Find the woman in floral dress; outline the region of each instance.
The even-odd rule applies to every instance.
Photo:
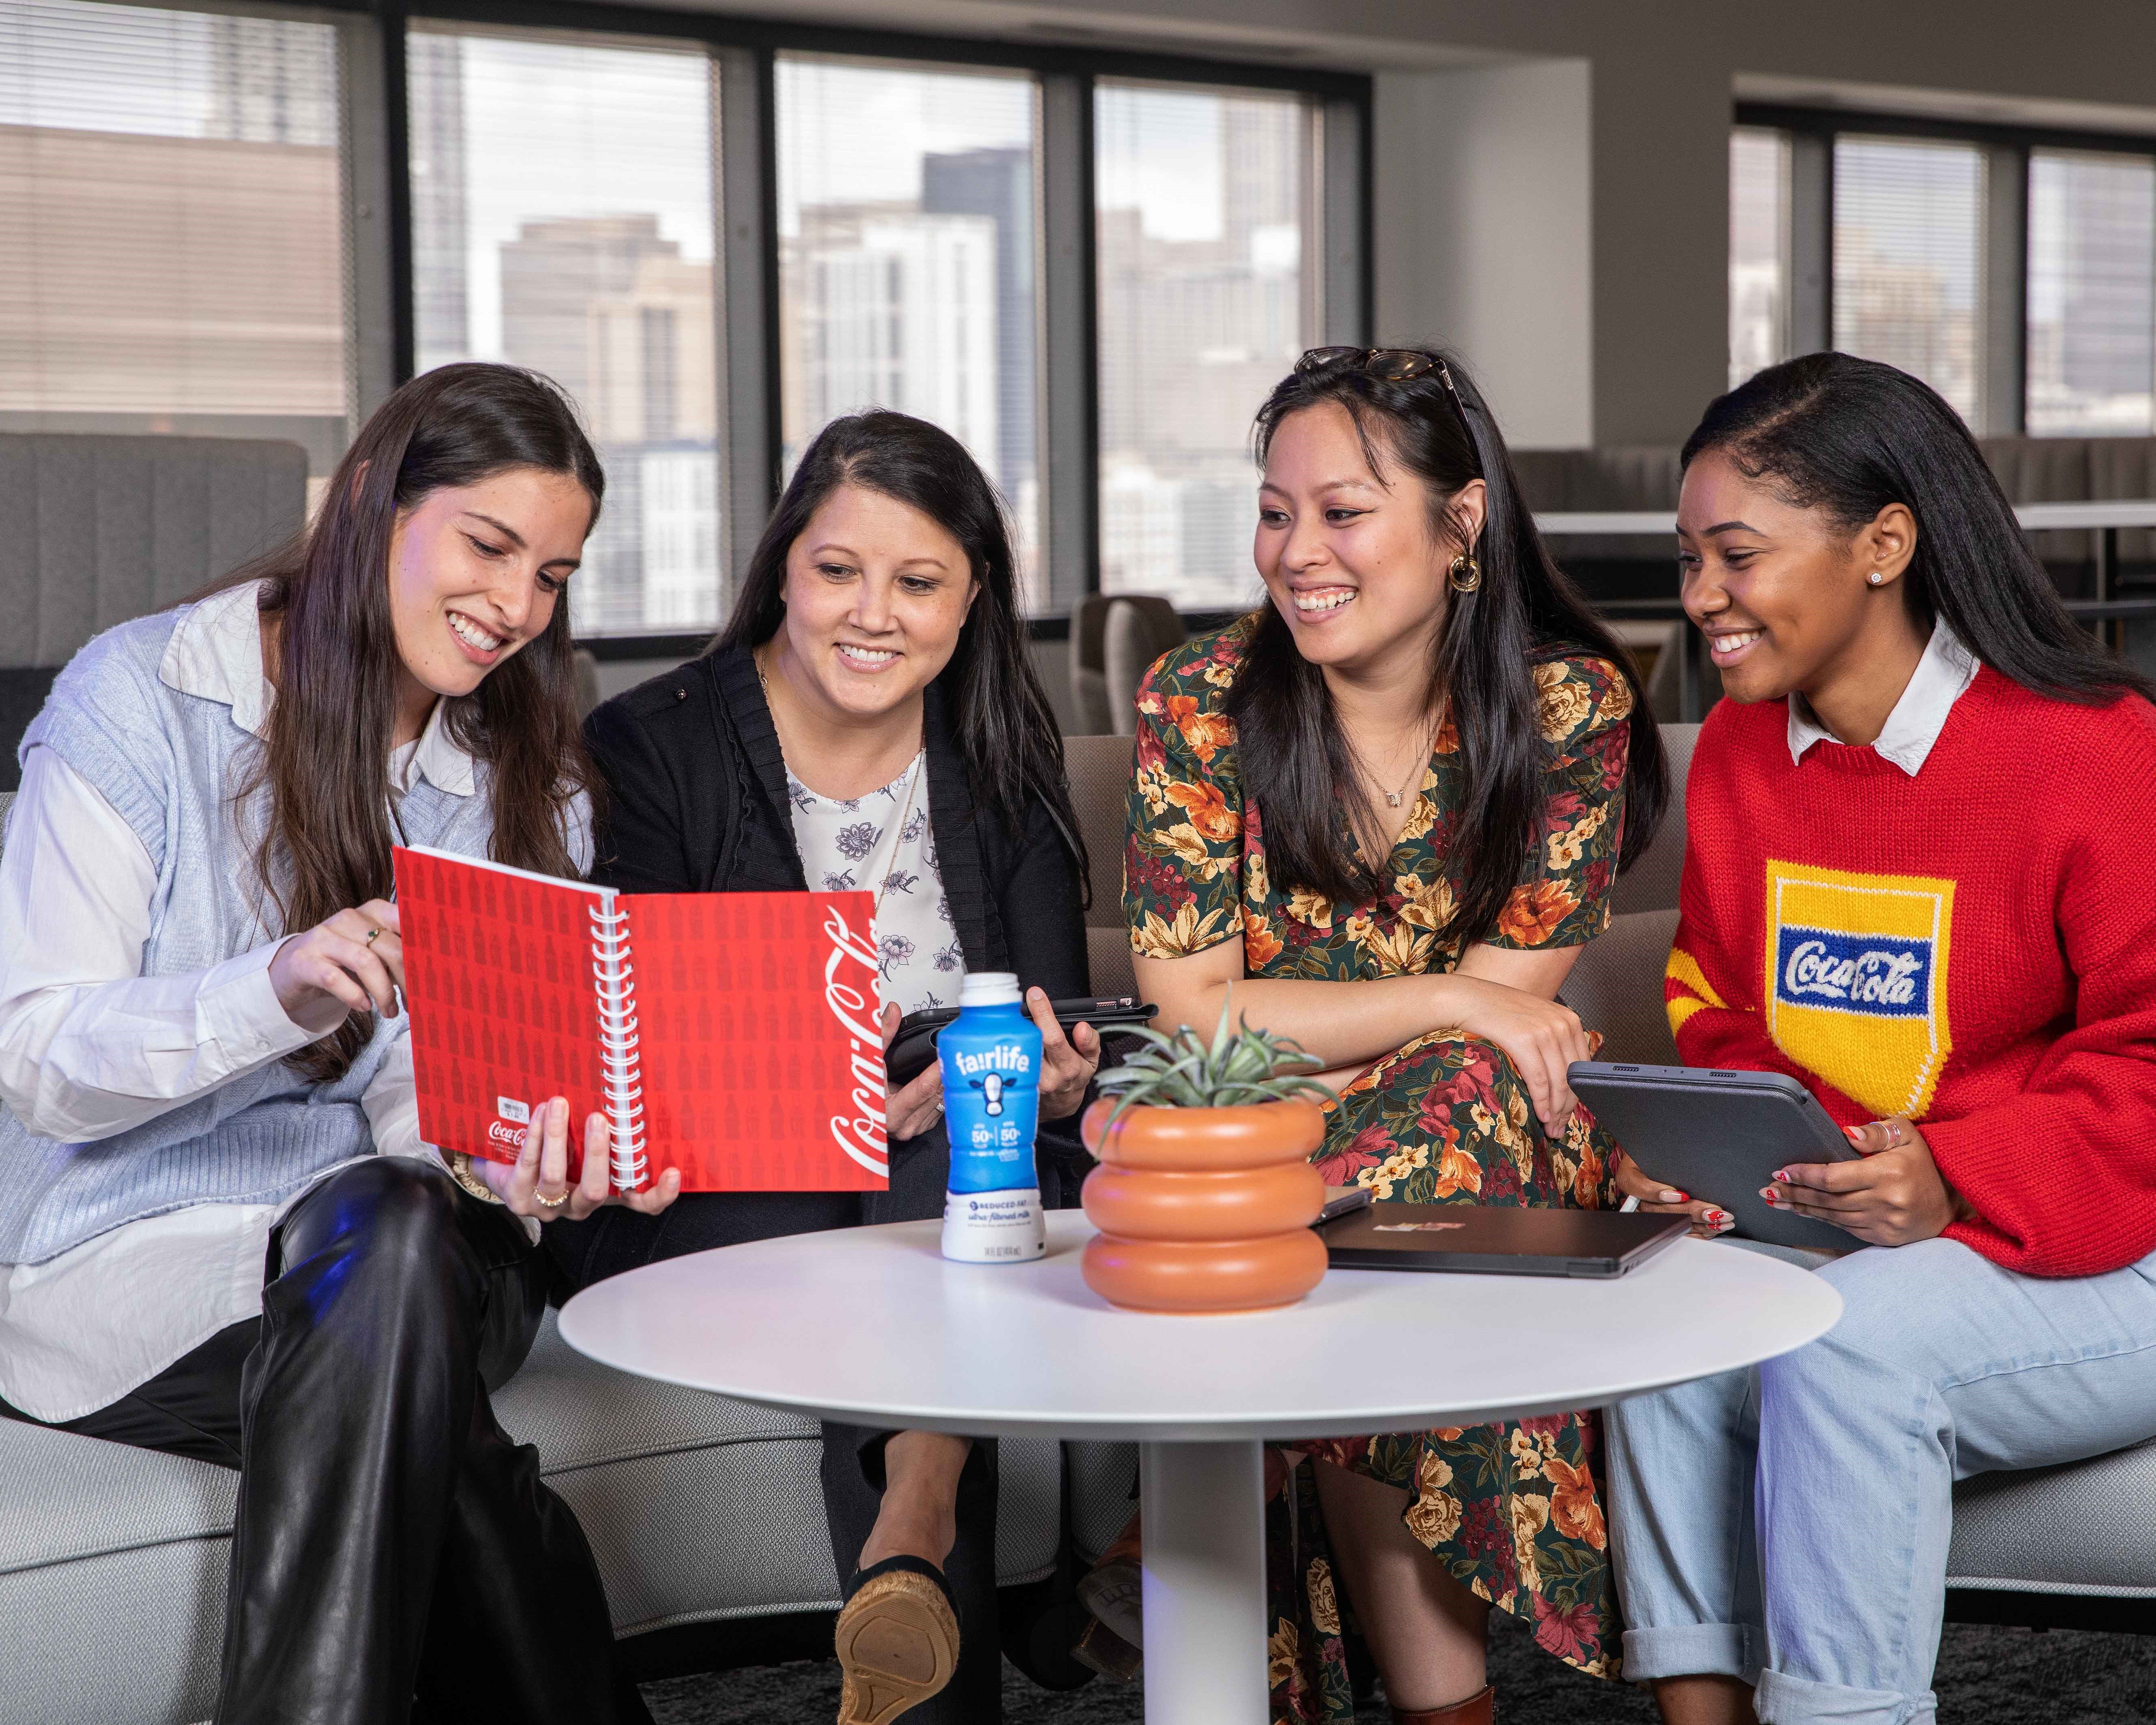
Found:
[[[1626,657],[1546,558],[1482,400],[1456,362],[1404,351],[1319,350],[1276,391],[1258,419],[1265,475],[1255,554],[1270,604],[1157,662],[1141,686],[1124,900],[1142,988],[1168,1023],[1212,1024],[1230,986],[1238,1017],[1295,1038],[1325,1060],[1337,1096],[1316,1163],[1328,1181],[1411,1202],[1609,1207],[1620,1200],[1614,1147],[1574,1104],[1564,1074],[1590,1047],[1577,1018],[1553,999],[1579,947],[1604,930],[1620,855],[1645,849],[1666,794],[1659,739]],[[1402,1725],[1481,1725],[1491,1717],[1481,1646],[1491,1605],[1527,1620],[1543,1647],[1588,1672],[1614,1676],[1617,1641],[1593,1416],[1568,1416],[1311,1444],[1275,1505],[1274,1719],[1291,1722],[1352,1718],[1335,1572]],[[1401,1339],[1441,1351],[1442,1333]]]

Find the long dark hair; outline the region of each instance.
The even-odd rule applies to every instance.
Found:
[[[1067,785],[1060,733],[1028,652],[1008,522],[993,487],[963,446],[947,431],[920,418],[888,409],[872,409],[834,419],[815,437],[801,459],[747,566],[734,610],[706,653],[760,647],[782,627],[788,555],[818,509],[839,486],[852,484],[909,506],[933,520],[963,547],[978,590],[951,659],[936,680],[945,692],[974,795],[1000,819],[1014,838],[1024,832],[1029,798],[1040,797],[1072,848],[1081,883],[1087,870]]]
[[[1459,359],[1432,351],[1437,367],[1405,380],[1375,376],[1354,360],[1296,371],[1278,384],[1257,415],[1255,443],[1260,462],[1289,416],[1331,402],[1350,415],[1374,475],[1403,470],[1427,490],[1433,543],[1454,546],[1479,561],[1481,581],[1472,593],[1452,592],[1430,660],[1430,707],[1442,701],[1458,735],[1466,777],[1461,815],[1452,844],[1461,861],[1454,915],[1438,937],[1445,944],[1481,939],[1495,927],[1529,854],[1539,855],[1548,752],[1541,734],[1536,662],[1582,653],[1611,660],[1626,680],[1632,697],[1620,868],[1645,852],[1666,803],[1666,761],[1635,663],[1549,557],[1525,504],[1503,439],[1482,396]],[[1251,801],[1262,809],[1271,876],[1348,903],[1366,901],[1381,888],[1375,866],[1356,850],[1353,815],[1344,820],[1337,788],[1361,784],[1363,775],[1341,730],[1322,672],[1297,651],[1290,627],[1270,604],[1262,610],[1225,709],[1236,724],[1242,772]],[[1486,515],[1479,536],[1469,543],[1451,500],[1477,477],[1486,485]]]
[[[387,585],[396,518],[431,493],[523,467],[574,477],[590,497],[595,522],[604,487],[603,470],[567,398],[545,377],[503,364],[465,363],[443,367],[403,385],[369,418],[331,475],[316,521],[293,542],[218,584],[265,581],[259,611],[278,620],[279,673],[263,750],[239,796],[269,788],[270,816],[256,853],[259,873],[290,931],[311,927],[342,909],[389,896],[393,881],[388,770],[400,663]],[[545,630],[486,676],[470,696],[449,700],[444,721],[454,741],[486,767],[494,815],[490,856],[510,865],[566,877],[579,872],[567,839],[569,805],[596,784],[578,728],[568,605],[564,596]],[[292,1056],[292,1065],[317,1081],[342,1075],[372,1028],[356,1014],[334,1034]]]
[[[1681,450],[1685,467],[1709,449],[1723,451],[1748,479],[1766,481],[1794,507],[1821,509],[1837,526],[1853,533],[1894,502],[1905,505],[1917,521],[1917,547],[1903,581],[1906,602],[1925,624],[1942,618],[1979,661],[2037,695],[2082,705],[2104,705],[2128,692],[2156,700],[2156,684],[2107,652],[2067,613],[2049,575],[2028,544],[2011,506],[1964,423],[1937,393],[1915,377],[1880,362],[1822,352],[1769,367],[1712,403]]]

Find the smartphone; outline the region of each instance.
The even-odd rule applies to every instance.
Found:
[[[935,1060],[937,1039],[942,1029],[957,1019],[958,1008],[936,1008],[905,1016],[886,1055],[888,1081],[894,1089],[918,1076]],[[1052,1009],[1066,1034],[1079,1023],[1088,1024],[1105,1037],[1116,1029],[1147,1024],[1157,1013],[1158,1007],[1130,996],[1111,998],[1073,999],[1051,1002]]]

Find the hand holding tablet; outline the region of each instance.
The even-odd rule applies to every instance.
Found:
[[[1864,1243],[1843,1228],[1820,1219],[1816,1205],[1770,1204],[1762,1189],[1780,1172],[1800,1166],[1854,1162],[1860,1153],[1804,1086],[1783,1074],[1599,1062],[1573,1064],[1568,1076],[1573,1091],[1641,1169],[1696,1198],[1719,1206],[1735,1217],[1735,1231],[1743,1237],[1809,1250],[1846,1252]]]

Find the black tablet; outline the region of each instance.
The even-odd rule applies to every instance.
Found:
[[[1759,1194],[1775,1171],[1793,1163],[1815,1163],[1853,1159],[1858,1153],[1804,1086],[1781,1073],[1580,1061],[1568,1068],[1572,1091],[1647,1175],[1732,1213],[1737,1235],[1778,1245],[1846,1252],[1862,1244],[1842,1229],[1771,1208]]]
[[[1373,1203],[1317,1225],[1332,1267],[1612,1279],[1624,1275],[1665,1250],[1690,1230],[1687,1218],[1568,1209],[1414,1204],[1387,1201]]]

